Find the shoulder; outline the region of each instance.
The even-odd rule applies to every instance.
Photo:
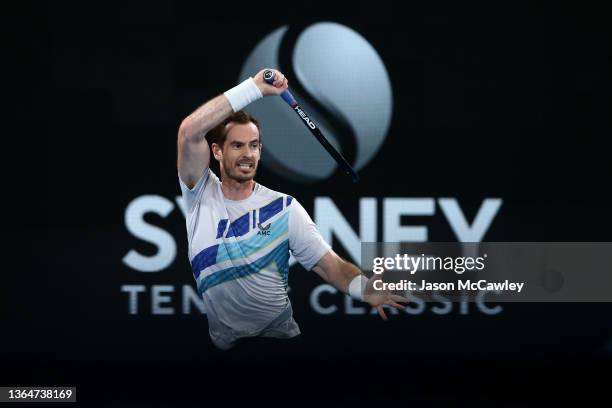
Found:
[[[200,200],[205,204],[214,201],[221,201],[222,197],[220,192],[220,188],[221,182],[215,173],[210,169],[207,170],[205,184],[203,189],[203,193]]]
[[[216,184],[221,184],[221,182],[217,175],[209,168],[208,169],[208,178],[207,183]]]

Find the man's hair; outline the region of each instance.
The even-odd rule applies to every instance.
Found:
[[[223,147],[225,141],[228,133],[226,129],[226,125],[232,122],[240,124],[247,124],[250,122],[256,126],[258,130],[261,143],[261,131],[259,123],[255,117],[248,113],[241,110],[237,112],[233,113],[221,123],[211,130],[209,134],[211,143],[217,143],[221,147]]]

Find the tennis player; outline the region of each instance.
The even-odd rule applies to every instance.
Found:
[[[290,253],[307,270],[312,270],[337,289],[376,308],[383,319],[388,320],[382,305],[403,309],[407,298],[373,289],[373,279],[368,280],[355,265],[340,258],[323,239],[309,215],[295,198],[268,188],[254,181],[261,155],[262,143],[258,120],[241,109],[264,96],[278,96],[288,88],[288,80],[278,70],[272,85],[263,80],[263,71],[202,105],[182,121],[178,134],[178,177],[187,211],[186,222],[188,242],[188,254],[199,293],[204,301],[212,344],[221,349],[231,349],[240,340],[257,338],[278,339],[295,339],[301,332],[294,318],[287,292]],[[211,150],[220,167],[220,178],[209,169]]]

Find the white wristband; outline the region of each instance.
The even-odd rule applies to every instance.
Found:
[[[351,298],[358,300],[363,301],[364,294],[366,286],[368,281],[367,277],[361,274],[354,277],[350,283],[348,289],[348,293]]]
[[[224,93],[230,103],[234,112],[239,111],[251,103],[263,97],[262,93],[253,79],[250,77],[238,85],[230,89]]]

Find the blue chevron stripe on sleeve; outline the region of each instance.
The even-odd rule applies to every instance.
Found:
[[[203,250],[194,257],[192,261],[192,270],[195,278],[198,278],[202,270],[216,263],[217,256],[219,245],[217,244]]]

